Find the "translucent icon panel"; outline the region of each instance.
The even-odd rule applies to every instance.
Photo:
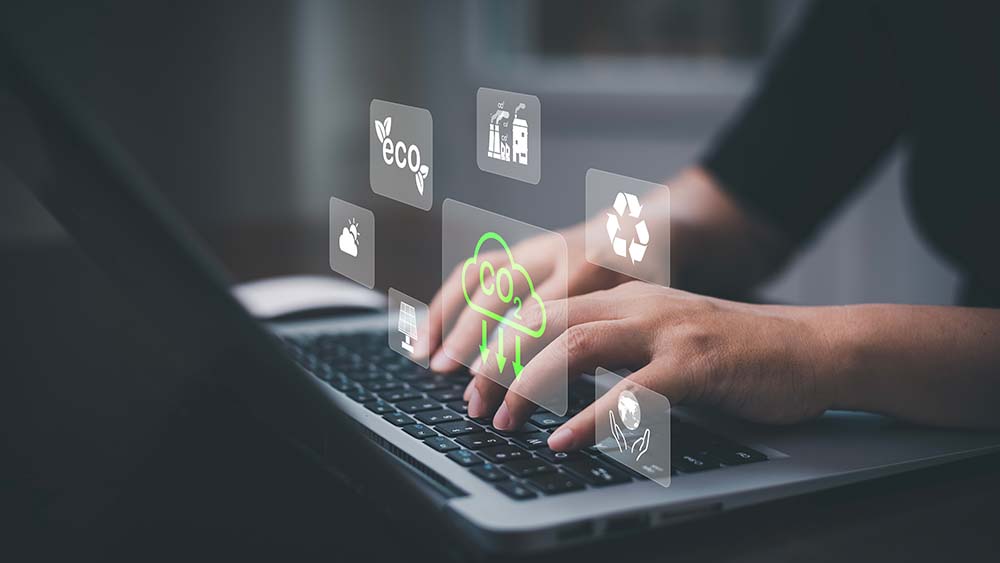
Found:
[[[670,403],[666,397],[615,373],[598,367],[595,378],[595,444],[598,449],[615,460],[665,487],[670,486]]]
[[[370,289],[375,286],[375,215],[369,210],[332,196],[329,205],[329,235],[330,239],[329,262],[332,270]]]
[[[561,235],[453,200],[449,199],[443,203],[442,254],[442,293],[445,315],[442,321],[443,349],[447,356],[468,367],[475,374],[484,376],[558,415],[567,411],[567,383],[566,352],[559,338],[566,330],[565,302],[567,249]]]
[[[373,191],[378,194],[426,211],[432,207],[434,175],[433,154],[433,120],[429,110],[375,99],[370,104],[369,130],[370,144],[370,184]]]
[[[588,219],[585,236],[586,258],[591,263],[635,278],[665,286],[670,286],[670,195],[667,186],[590,168],[586,176],[586,211]]]
[[[429,310],[427,305],[393,288],[389,288],[388,293],[387,327],[388,333],[388,346],[394,351],[424,368],[428,368],[427,338],[426,329],[428,325]]]
[[[487,88],[478,88],[477,95],[476,131],[477,163],[481,170],[536,185],[540,181],[541,165],[541,104],[536,96]]]

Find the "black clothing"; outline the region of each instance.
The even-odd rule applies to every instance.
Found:
[[[1000,307],[1000,141],[1000,2],[985,2],[821,0],[812,5],[799,26],[771,63],[755,95],[704,156],[702,164],[739,202],[798,242],[808,238],[899,140],[907,152],[906,174],[908,205],[922,235],[964,275],[963,304]]]

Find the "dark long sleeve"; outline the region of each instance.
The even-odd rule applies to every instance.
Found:
[[[809,236],[831,211],[848,196],[902,133],[908,111],[890,34],[875,2],[822,0],[812,5],[797,28],[772,59],[755,93],[702,157],[702,164],[742,205],[798,242]]]

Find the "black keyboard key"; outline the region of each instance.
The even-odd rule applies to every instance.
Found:
[[[413,425],[404,426],[403,430],[415,438],[422,439],[429,438],[438,434],[432,429],[422,424],[411,424]]]
[[[470,471],[477,476],[484,480],[491,482],[504,481],[509,479],[506,473],[505,473],[497,466],[490,463],[486,463],[479,466],[473,467]]]
[[[502,445],[506,445],[506,441],[493,434],[484,432],[482,433],[472,434],[460,437],[457,440],[463,447],[474,450],[479,450],[485,448]]]
[[[381,392],[399,389],[402,389],[404,385],[402,382],[391,380],[380,380],[378,381],[373,381],[363,382],[362,385],[371,392]]]
[[[357,388],[357,384],[352,381],[348,379],[333,378],[332,380],[328,381],[328,384],[335,389],[342,392],[348,392],[353,391]]]
[[[462,420],[451,422],[447,422],[436,426],[436,430],[445,435],[451,437],[463,436],[469,434],[478,433],[482,432],[482,428],[474,423]]]
[[[415,399],[423,398],[423,394],[416,391],[405,389],[398,389],[379,393],[377,394],[384,400],[393,403]]]
[[[424,399],[416,399],[412,400],[400,402],[396,404],[397,408],[407,413],[412,414],[425,411],[436,410],[440,408],[440,404],[435,401]]]
[[[544,460],[537,458],[516,460],[505,464],[503,468],[517,477],[525,478],[533,475],[545,473],[550,473],[555,471],[554,467],[548,464]]]
[[[397,412],[394,413],[386,414],[383,418],[393,424],[397,426],[404,426],[416,423],[412,418],[405,414]]]
[[[551,413],[544,412],[532,415],[529,419],[534,425],[544,429],[557,427],[569,420],[567,417],[551,414]]]
[[[596,486],[603,486],[624,483],[631,481],[631,478],[625,473],[593,459],[580,459],[580,460],[564,463],[562,467],[587,483]]]
[[[429,393],[429,396],[434,399],[445,403],[453,401],[461,400],[465,389],[447,389],[445,390],[441,390]]]
[[[720,463],[711,457],[705,456],[700,456],[692,454],[683,455],[672,457],[671,463],[673,467],[684,473],[689,473],[718,468],[720,467]]]
[[[512,440],[514,443],[524,448],[531,450],[541,448],[546,446],[549,434],[542,432],[536,432],[528,434],[514,436]]]
[[[442,410],[427,411],[416,415],[417,419],[425,424],[432,425],[440,424],[446,422],[450,422],[463,419],[460,415],[452,411],[442,409]]]
[[[421,381],[411,382],[411,387],[420,391],[427,392],[445,389],[450,389],[455,385],[455,381],[446,376],[440,376],[440,375]]]
[[[547,495],[558,494],[585,489],[584,485],[574,478],[564,473],[546,473],[533,476],[526,479],[527,482]]]
[[[375,401],[379,398],[373,394],[363,390],[355,390],[345,394],[353,400],[360,403],[364,403],[372,401]]]
[[[739,465],[764,461],[768,459],[766,455],[747,447],[734,444],[731,448],[717,449],[708,450],[710,455],[724,464],[728,466]]]
[[[551,463],[559,464],[571,461],[575,461],[586,457],[578,452],[556,452],[546,447],[534,451],[535,454],[540,457]]]
[[[485,462],[471,451],[462,449],[463,450],[455,450],[448,453],[446,457],[463,466],[468,467],[482,464]]]
[[[499,490],[514,500],[524,500],[536,498],[537,494],[526,487],[518,483],[511,481],[501,483],[496,486],[498,490]]]
[[[452,441],[441,436],[436,436],[427,439],[423,442],[427,445],[438,451],[443,453],[458,449],[460,447]]]
[[[478,453],[492,463],[503,463],[528,458],[529,454],[525,450],[509,445],[504,445],[481,449]]]
[[[497,429],[490,424],[490,430],[502,436],[511,437],[525,435],[535,433],[540,430],[536,427],[527,423],[516,429],[510,430],[503,430]],[[487,417],[487,421],[491,421],[493,417]]]
[[[377,414],[385,414],[395,412],[395,408],[391,405],[385,402],[381,401],[373,401],[375,402],[370,402],[365,405],[367,409]]]
[[[463,401],[453,401],[446,404],[447,407],[452,410],[464,415],[467,415],[467,404]]]

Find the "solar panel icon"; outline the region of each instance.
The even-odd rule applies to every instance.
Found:
[[[400,345],[405,350],[412,354],[414,351],[411,340],[417,340],[416,310],[412,304],[400,301],[398,321],[397,327],[399,332],[405,336]]]
[[[386,314],[387,341],[389,348],[411,361],[427,369],[429,362],[427,347],[425,342],[428,331],[429,313],[428,306],[420,301],[395,289],[390,287],[388,291],[388,307]]]

